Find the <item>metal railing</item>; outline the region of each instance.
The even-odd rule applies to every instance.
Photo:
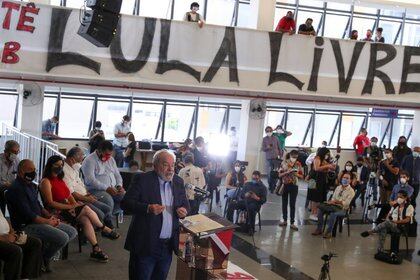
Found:
[[[38,175],[36,181],[38,181],[42,176],[43,170],[49,157],[56,155],[60,155],[64,160],[65,156],[59,152],[58,145],[53,143],[31,135],[25,133],[14,127],[8,125],[2,122],[2,131],[0,139],[0,151],[4,151],[5,143],[9,140],[13,140],[19,143],[20,147],[20,152],[18,156],[21,159],[29,159],[34,162],[36,169]]]

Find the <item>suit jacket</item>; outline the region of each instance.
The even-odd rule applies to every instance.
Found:
[[[156,215],[147,212],[149,204],[158,204],[162,205],[158,175],[154,170],[149,172],[136,174],[133,178],[130,186],[121,203],[121,208],[125,211],[132,213],[132,218],[125,244],[125,249],[141,256],[146,256],[151,254],[158,245],[159,238],[162,226],[163,214]],[[173,206],[173,217],[172,238],[171,247],[177,253],[179,241],[179,218],[175,210],[180,207],[185,207],[189,213],[189,204],[187,199],[183,180],[175,174],[172,182]]]
[[[366,183],[368,182],[370,173],[368,168],[365,166],[363,166],[361,171],[360,180],[364,182],[364,184],[368,184]],[[357,167],[355,167],[355,171],[357,174]]]

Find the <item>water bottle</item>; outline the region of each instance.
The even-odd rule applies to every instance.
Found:
[[[124,215],[122,210],[121,210],[118,215],[118,223],[121,224],[123,223],[124,219]]]
[[[187,236],[185,245],[184,258],[186,263],[190,265],[190,266],[194,264],[194,259],[193,244],[193,240],[191,234],[188,233]]]

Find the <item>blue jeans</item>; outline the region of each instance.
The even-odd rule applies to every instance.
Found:
[[[88,204],[91,209],[96,213],[101,221],[108,227],[113,228],[112,215],[112,211],[111,207],[106,204],[98,200],[99,201],[93,202],[95,203]]]
[[[117,167],[121,168],[122,166],[123,168],[124,157],[123,153],[125,150],[125,148],[123,147],[118,146],[114,145],[114,158],[116,162]]]
[[[171,265],[172,259],[172,251],[169,247],[169,243],[159,242],[157,248],[155,248],[151,255],[145,256],[139,256],[134,253],[130,253],[129,268],[129,280],[165,280],[169,271]]]
[[[346,211],[344,210],[339,210],[341,211],[331,212],[329,214],[327,224],[327,233],[331,233],[335,222],[338,216],[339,217],[344,217],[346,213]],[[325,212],[319,208],[318,211],[318,224],[317,228],[318,230],[322,230],[322,228],[324,221],[324,216]]]
[[[103,190],[90,190],[90,193],[94,195],[98,200],[99,201],[109,206],[112,210],[112,214],[119,212],[121,210],[120,206],[120,202],[121,202],[124,196],[125,195],[121,195],[111,196],[110,194]]]
[[[29,235],[38,238],[42,241],[43,245],[43,255],[44,259],[48,260],[50,259],[69,242],[74,239],[77,235],[77,230],[73,227],[65,223],[61,223],[56,227],[45,224],[32,224],[25,226],[24,231]]]

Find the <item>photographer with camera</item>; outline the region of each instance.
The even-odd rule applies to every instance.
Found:
[[[290,196],[290,228],[293,230],[298,230],[297,226],[294,224],[295,220],[295,206],[297,198],[298,192],[298,188],[297,184],[299,178],[303,180],[303,170],[301,165],[299,161],[297,161],[299,154],[297,150],[293,150],[288,154],[286,156],[286,160],[282,165],[279,172],[279,176],[282,180],[283,183],[281,187],[279,192],[282,196],[282,206],[283,222],[280,223],[279,226],[287,226],[287,215],[288,199]]]
[[[398,175],[400,170],[399,168],[399,164],[393,157],[393,153],[391,149],[387,148],[385,151],[385,159],[380,162],[379,167],[380,200],[382,204],[387,203],[391,194],[393,188],[398,182]]]
[[[200,189],[205,189],[206,183],[202,169],[198,167],[194,166],[194,154],[189,153],[184,156],[184,161],[185,167],[180,170],[178,175],[184,180],[184,184],[187,185],[189,184]],[[199,195],[191,188],[187,188],[186,191],[187,197],[189,201],[190,207],[190,215],[198,214],[200,203],[204,200],[203,196]]]
[[[273,136],[273,131],[272,127],[268,126],[265,129],[266,136],[263,138],[261,151],[265,152],[266,164],[266,168],[268,180],[269,188],[270,192],[273,193],[276,185],[277,179],[275,176],[272,176],[273,173],[277,173],[276,170],[278,169],[280,161],[280,148],[279,150],[280,144],[278,139],[274,134]]]
[[[246,168],[242,161],[236,160],[233,164],[230,171],[226,176],[226,184],[227,188],[226,195],[229,198],[233,198],[237,192],[237,188],[239,187],[243,187],[243,186],[247,180],[247,178],[244,172]]]
[[[372,136],[370,145],[364,149],[363,157],[368,169],[369,169],[370,174],[369,185],[372,189],[373,200],[375,201],[377,200],[378,190],[377,186],[378,184],[377,179],[378,168],[380,163],[383,159],[383,153],[382,149],[378,145],[378,141],[377,137],[373,137]]]
[[[252,182],[246,182],[245,184],[236,198],[231,200],[228,206],[227,215],[227,219],[232,222],[233,218],[234,210],[246,210],[247,214],[247,225],[250,236],[254,234],[255,228],[255,218],[256,214],[264,203],[266,202],[267,194],[267,189],[261,180],[261,173],[258,171],[254,171],[252,174]]]

